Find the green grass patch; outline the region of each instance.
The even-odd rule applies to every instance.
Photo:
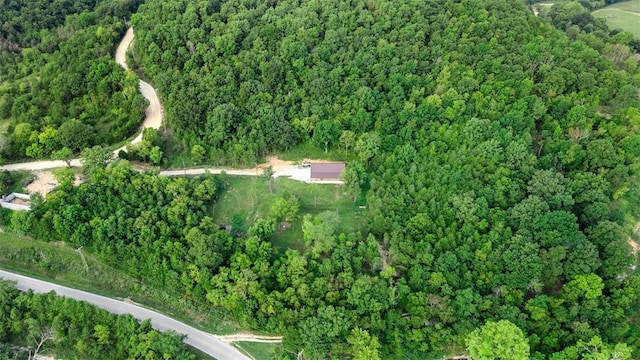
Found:
[[[606,19],[608,25],[610,29],[621,29],[633,33],[636,38],[640,38],[640,0],[634,0],[632,1],[620,2],[595,11],[591,14],[595,17]]]
[[[629,1],[625,1],[614,3],[604,8],[606,9],[611,8],[629,11],[636,12],[640,12],[640,0],[627,0]]]
[[[614,209],[620,211],[620,213],[624,214],[624,226],[628,233],[632,234],[636,226],[640,220],[640,179],[636,175],[629,183],[627,192],[613,203]]]
[[[176,140],[171,131],[167,131],[163,133],[162,140],[162,149],[164,154],[162,166],[165,168],[179,169],[193,167],[197,165],[190,156],[190,151],[186,151],[181,143]]]
[[[8,186],[7,193],[16,192],[22,193],[26,193],[26,189],[27,185],[34,181],[36,177],[33,173],[29,171],[20,170],[11,172],[13,177],[11,183],[7,184]]]
[[[301,161],[305,159],[319,159],[341,161],[353,160],[356,154],[352,151],[347,152],[342,148],[333,148],[328,150],[327,152],[313,145],[309,142],[305,142],[294,146],[282,153],[278,154],[278,157],[283,160],[290,161]]]
[[[280,344],[266,343],[244,342],[238,342],[235,346],[243,352],[247,354],[252,358],[256,360],[271,360],[278,359]]]
[[[232,224],[246,228],[259,218],[267,218],[272,205],[277,198],[293,195],[299,199],[300,208],[299,215],[289,228],[285,229],[280,228],[276,230],[273,240],[274,245],[281,250],[288,248],[302,250],[304,246],[302,239],[302,215],[307,214],[317,214],[324,211],[336,211],[339,217],[338,232],[350,232],[357,231],[362,229],[363,210],[359,208],[360,202],[354,203],[353,198],[345,193],[345,188],[341,185],[311,184],[279,177],[273,187],[273,192],[270,192],[265,181],[259,177],[241,176],[227,176],[228,185],[211,209],[211,215],[218,224]]]
[[[0,121],[0,135],[7,139],[10,134],[8,134],[8,130],[11,124],[11,120],[9,119],[5,119]]]
[[[227,319],[223,312],[217,309],[207,308],[197,308],[192,304],[170,296],[160,291],[146,286],[127,274],[105,264],[98,259],[83,251],[86,262],[86,267],[79,252],[63,243],[48,243],[12,234],[0,233],[0,268],[36,278],[106,296],[122,299],[126,298],[179,320],[202,330],[217,334],[230,334],[242,330],[239,326]]]

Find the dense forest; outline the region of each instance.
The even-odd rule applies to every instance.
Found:
[[[142,5],[132,19],[137,35],[135,51],[163,97],[168,120],[187,152],[195,145],[203,145],[209,152],[211,161],[250,164],[265,153],[284,150],[298,143],[310,141],[322,146],[357,148],[365,161],[402,143],[401,131],[410,132],[411,117],[418,117],[425,123],[425,108],[433,104],[446,110],[447,120],[462,122],[471,117],[492,121],[501,116],[511,117],[535,107],[536,111],[512,126],[515,132],[528,130],[528,125],[547,116],[558,122],[573,106],[584,106],[584,117],[593,117],[601,105],[610,104],[613,111],[637,104],[632,76],[638,67],[623,36],[611,38],[607,32],[578,32],[573,41],[532,15],[525,5],[514,0],[482,4],[474,2],[416,1],[391,2],[383,1],[286,1],[164,2],[151,0]],[[517,11],[496,25],[491,21],[512,6]]]
[[[181,337],[175,334],[159,332],[151,328],[149,321],[140,322],[129,315],[114,315],[83,302],[57,296],[53,293],[39,294],[18,291],[11,282],[1,280],[0,285],[0,308],[3,314],[0,318],[0,359],[27,359],[29,355],[49,355],[56,354],[56,358],[81,359],[167,359],[192,360],[197,357],[186,349]],[[16,347],[10,344],[21,345]]]
[[[7,132],[2,144],[2,156],[7,159],[54,157],[57,151],[68,147],[73,153],[95,144],[109,144],[123,140],[134,133],[141,123],[144,115],[145,100],[137,90],[138,78],[131,72],[126,73],[112,60],[115,47],[126,30],[124,22],[137,7],[138,0],[104,0],[15,1],[1,0],[0,6],[0,123]]]
[[[94,148],[85,154],[86,183],[74,188],[68,179],[29,212],[12,214],[12,229],[49,241],[64,240],[91,251],[147,284],[199,305],[222,307],[244,326],[285,335],[282,357],[317,359],[351,357],[355,359],[435,359],[447,355],[469,354],[475,359],[545,359],[630,358],[640,350],[640,280],[624,226],[629,218],[640,218],[638,210],[627,212],[624,202],[638,197],[637,174],[640,151],[639,69],[627,33],[613,34],[558,10],[549,20],[538,18],[520,0],[407,0],[345,1],[287,0],[171,1],[147,0],[132,18],[136,33],[135,53],[163,97],[169,125],[186,152],[203,149],[210,162],[250,165],[263,155],[308,142],[324,150],[343,148],[355,159],[347,168],[359,169],[349,180],[366,194],[366,222],[361,233],[336,233],[333,214],[303,216],[303,250],[276,251],[271,241],[276,222],[300,216],[294,197],[276,201],[269,217],[250,221],[245,233],[229,234],[212,221],[208,210],[226,186],[225,176],[169,179],[152,172],[137,173],[126,160],[107,163],[106,149]]]

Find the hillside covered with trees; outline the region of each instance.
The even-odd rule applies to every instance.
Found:
[[[4,159],[40,158],[53,156],[64,147],[76,153],[88,146],[118,142],[133,134],[143,121],[145,100],[138,91],[138,78],[132,73],[126,73],[112,60],[115,47],[126,30],[124,22],[139,3],[133,0],[90,1],[86,0],[37,1],[29,0],[13,1],[1,0],[0,5],[0,112],[0,123],[6,134],[1,145]]]
[[[76,188],[66,181],[31,212],[12,214],[11,227],[40,239],[69,241],[94,253],[146,283],[197,305],[221,307],[246,327],[284,335],[283,357],[317,359],[438,359],[445,355],[470,354],[475,358],[545,359],[628,358],[640,356],[640,278],[633,268],[636,260],[627,241],[626,220],[640,217],[640,212],[624,204],[638,197],[637,175],[640,150],[639,71],[625,36],[571,26],[571,18],[565,32],[534,16],[520,0],[407,0],[345,1],[287,0],[171,1],[147,0],[131,18],[136,32],[135,53],[163,97],[168,122],[185,151],[205,149],[209,162],[250,165],[263,155],[309,142],[324,150],[339,147],[353,154],[358,183],[366,195],[366,223],[362,232],[336,233],[332,214],[306,215],[303,222],[303,250],[276,251],[271,240],[277,220],[299,216],[293,197],[279,200],[273,216],[252,221],[246,233],[233,237],[214,224],[206,211],[225,188],[225,176],[175,179],[133,171],[127,161],[94,164],[86,174],[88,181]]]

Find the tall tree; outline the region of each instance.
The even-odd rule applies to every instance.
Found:
[[[529,358],[529,344],[522,330],[508,320],[501,320],[497,322],[489,321],[481,327],[471,332],[466,339],[467,348],[472,359],[477,360],[495,360],[500,359],[505,360],[509,359],[516,360],[525,360]]]

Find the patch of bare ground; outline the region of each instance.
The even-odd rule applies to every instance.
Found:
[[[631,246],[633,255],[636,256],[639,250],[640,250],[640,246],[636,240],[640,238],[640,223],[637,223],[634,229],[633,236],[633,237],[629,236],[628,238],[627,236],[627,243]]]
[[[388,250],[387,252],[379,242],[377,245],[377,248],[380,255],[381,267],[381,271],[383,271],[388,267],[388,263],[387,259],[388,255]]]
[[[283,338],[282,336],[274,336],[258,335],[246,333],[238,333],[230,335],[216,335],[215,337],[222,341],[226,343],[243,342],[250,342],[273,343],[281,343]]]
[[[269,166],[275,171],[286,170],[297,164],[293,161],[280,160],[277,156],[271,156],[266,158],[266,162],[256,166],[257,169],[263,169]],[[319,163],[332,163],[337,161],[326,160],[322,159],[305,159],[304,162]]]
[[[34,181],[27,185],[26,189],[29,194],[40,193],[43,197],[57,186],[58,186],[58,183],[54,176],[52,171],[35,171],[33,172],[36,177]],[[74,185],[76,186],[80,184],[79,178],[76,178]]]

